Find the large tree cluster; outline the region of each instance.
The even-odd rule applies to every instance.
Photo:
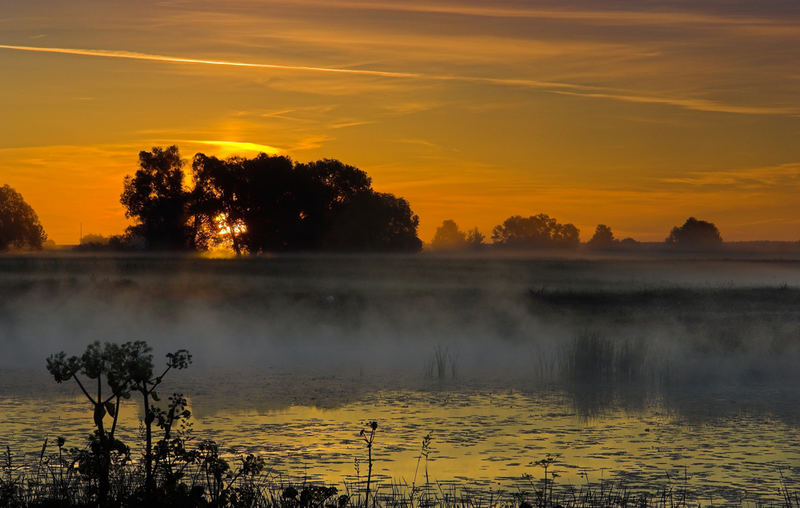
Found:
[[[164,149],[158,148],[140,153],[140,167],[133,176],[126,177],[121,202],[126,208],[126,215],[138,222],[127,231],[128,240],[140,239],[148,249],[200,249],[227,241],[236,253],[256,253],[270,251],[328,250],[349,251],[416,251],[422,247],[417,235],[418,219],[404,199],[374,191],[369,176],[361,170],[332,159],[325,159],[309,163],[297,163],[286,157],[261,154],[253,158],[233,157],[225,159],[199,154],[192,159],[192,188],[185,188],[184,164],[176,146]]]

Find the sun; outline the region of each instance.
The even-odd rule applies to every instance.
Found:
[[[238,236],[246,232],[246,226],[244,222],[240,220],[234,221],[229,221],[227,214],[221,214],[214,218],[214,221],[217,233],[227,241],[231,241],[234,235]]]

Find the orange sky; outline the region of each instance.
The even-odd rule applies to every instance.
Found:
[[[464,230],[477,225],[486,235],[509,215],[545,213],[578,226],[586,241],[597,223],[609,224],[617,235],[659,241],[690,215],[716,222],[726,240],[800,240],[800,8],[794,0],[739,1],[516,1],[228,0],[50,1],[0,3],[0,184],[11,184],[34,207],[50,237],[58,243],[76,243],[79,233],[119,234],[127,224],[119,199],[123,175],[135,172],[138,150],[176,143],[188,160],[195,152],[226,154],[285,153],[300,161],[335,157],[368,171],[376,189],[405,197],[420,217],[420,238],[429,242],[441,220],[453,218]]]

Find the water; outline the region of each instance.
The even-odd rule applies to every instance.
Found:
[[[605,479],[623,479],[627,485],[652,492],[665,488],[689,488],[697,499],[723,498],[730,502],[777,496],[782,474],[791,489],[800,481],[799,381],[798,366],[800,272],[793,262],[650,260],[555,260],[520,258],[310,257],[215,260],[169,257],[58,257],[0,258],[0,339],[4,353],[0,363],[0,443],[32,461],[46,438],[67,437],[67,446],[79,446],[93,427],[88,405],[74,385],[56,385],[43,368],[46,355],[62,350],[76,355],[92,340],[146,340],[156,348],[156,364],[166,351],[185,346],[196,359],[188,371],[170,373],[160,393],[183,392],[191,403],[195,440],[214,438],[229,456],[257,452],[276,474],[298,480],[340,483],[366,474],[366,450],[358,434],[367,420],[379,422],[375,445],[375,475],[382,481],[423,482],[425,466],[431,479],[493,489],[532,489],[526,475],[541,479],[542,470],[531,463],[555,453],[558,483],[580,485]],[[122,407],[121,434],[129,443],[138,443],[140,408],[131,400]],[[420,459],[421,441],[430,432],[433,445],[427,461]]]

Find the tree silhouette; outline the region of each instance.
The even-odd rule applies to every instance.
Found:
[[[619,243],[620,247],[627,248],[635,248],[639,246],[640,242],[630,237],[627,237],[619,241]]]
[[[413,214],[407,201],[391,194],[374,192],[370,190],[353,196],[349,203],[338,212],[323,239],[323,248],[327,250],[350,251],[419,251],[423,244],[417,236],[418,216]]]
[[[485,236],[475,227],[467,232],[466,241],[468,248],[473,249],[482,249],[485,245]]]
[[[316,249],[325,248],[325,237],[337,221],[337,217],[351,204],[356,196],[373,192],[371,188],[371,179],[366,173],[354,167],[333,159],[323,159],[318,161],[295,165],[295,170],[298,175],[298,183],[301,187],[301,193],[304,197],[302,229],[306,244],[304,248]]]
[[[553,229],[551,239],[552,237],[552,243],[554,247],[565,248],[577,248],[580,242],[579,235],[579,229],[570,223],[564,225],[556,223]]]
[[[198,220],[198,234],[204,238],[203,244],[217,244],[224,240],[229,240],[236,255],[249,248],[242,237],[246,230],[245,221],[247,220],[249,203],[252,198],[252,191],[248,189],[249,179],[246,173],[246,159],[239,157],[231,157],[225,160],[199,153],[194,158],[192,166],[194,186],[191,196],[191,212]],[[265,167],[272,159],[261,153],[256,159]],[[286,158],[275,158],[285,164]],[[252,173],[252,164],[249,171]]]
[[[683,248],[696,249],[703,249],[716,248],[721,246],[723,241],[717,227],[713,223],[690,217],[686,221],[681,227],[674,227],[665,241],[667,245]]]
[[[0,251],[6,250],[10,248],[24,248],[41,249],[43,244],[47,237],[37,215],[30,205],[26,203],[21,195],[8,185],[3,185],[0,189]]]
[[[455,221],[449,219],[443,221],[442,225],[438,227],[432,240],[431,245],[434,249],[448,250],[457,249],[461,249],[465,247],[467,242],[466,234],[459,230]]]
[[[242,225],[238,236],[242,249],[251,253],[290,250],[298,247],[298,237],[301,233],[303,213],[301,199],[298,193],[292,160],[287,157],[260,154],[252,159],[238,159],[231,161],[235,172],[234,193],[235,201],[228,207],[236,225]]]
[[[611,228],[603,224],[599,224],[596,229],[594,234],[587,244],[588,247],[594,249],[608,249],[612,248],[620,242],[616,239],[615,239]]]
[[[235,252],[255,253],[269,251],[314,250],[419,250],[421,243],[416,235],[418,219],[411,211],[406,201],[389,194],[375,193],[370,186],[371,180],[363,171],[335,160],[327,159],[297,165],[289,157],[261,154],[251,159],[234,157],[223,160],[197,153],[193,162],[194,189],[191,193],[191,210],[202,227],[198,229],[218,241],[222,231],[230,238]]]
[[[493,229],[492,237],[494,244],[501,247],[520,248],[546,248],[550,247],[569,248],[576,248],[579,244],[579,230],[572,224],[560,224],[554,219],[545,214],[540,214],[526,218],[518,215],[510,217]]]
[[[151,152],[143,151],[139,153],[139,167],[134,176],[126,176],[124,180],[124,189],[119,201],[126,207],[126,217],[136,219],[137,224],[128,228],[128,238],[141,237],[148,249],[162,250],[191,249],[195,247],[195,229],[189,220],[189,196],[183,186],[184,174],[182,161],[177,147],[173,145],[165,149],[154,147]]]

